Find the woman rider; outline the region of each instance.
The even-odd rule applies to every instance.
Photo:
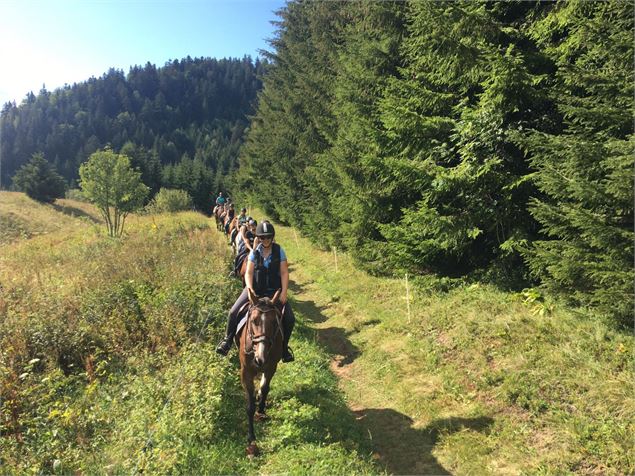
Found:
[[[248,292],[249,288],[259,297],[273,297],[277,290],[281,290],[277,305],[282,306],[283,318],[283,330],[284,336],[282,362],[293,362],[294,357],[289,348],[288,344],[295,322],[295,318],[290,305],[287,300],[287,295],[289,280],[288,265],[286,255],[281,246],[273,242],[275,235],[275,230],[272,224],[266,221],[257,225],[256,233],[259,243],[249,254],[245,278],[246,286],[241,294],[229,312],[226,335],[216,348],[216,352],[222,355],[227,355],[232,345],[233,340],[240,317],[241,310],[245,310],[249,301]]]
[[[236,257],[235,258],[234,269],[230,275],[233,276],[239,276],[243,261],[255,247],[254,242],[257,225],[257,221],[249,217],[248,222],[241,226],[236,239],[235,239],[237,251]]]

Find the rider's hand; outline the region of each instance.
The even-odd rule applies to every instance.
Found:
[[[285,304],[287,301],[287,292],[284,290],[282,290],[279,297],[279,301],[281,304]]]

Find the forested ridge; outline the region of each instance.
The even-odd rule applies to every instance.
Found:
[[[144,66],[133,66],[127,74],[120,70],[111,69],[102,76],[53,91],[42,90],[37,94],[29,93],[20,105],[6,103],[2,109],[0,127],[1,185],[8,188],[16,171],[36,153],[42,153],[71,186],[77,182],[79,167],[91,154],[107,145],[129,156],[133,165],[142,172],[144,181],[155,194],[160,187],[187,189],[198,208],[207,210],[211,204],[211,193],[225,186],[226,177],[237,165],[238,150],[261,83],[260,78],[267,64],[247,57],[237,59],[187,58],[169,61],[161,68],[149,63]]]
[[[633,7],[626,1],[590,2],[292,2],[283,9],[259,103],[240,158],[239,186],[275,218],[302,230],[321,246],[347,248],[359,264],[376,273],[443,277],[444,283],[475,279],[514,288],[539,285],[577,305],[631,323],[633,300]]]

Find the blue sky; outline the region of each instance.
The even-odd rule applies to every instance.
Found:
[[[130,66],[150,62],[160,66],[170,59],[180,59],[186,57],[241,57],[245,55],[256,57],[259,49],[269,49],[265,40],[273,36],[275,28],[270,22],[277,18],[273,12],[284,6],[285,0],[101,0],[0,0],[0,105],[13,99],[19,104],[29,91],[38,92],[44,83],[50,91],[63,85],[83,81],[92,76],[99,77],[111,67],[122,69],[127,73]]]

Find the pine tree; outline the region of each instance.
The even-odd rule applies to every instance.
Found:
[[[634,270],[633,241],[633,155],[635,143],[633,132],[633,4],[618,1],[602,2],[569,1],[560,3],[533,28],[533,34],[558,67],[551,93],[562,119],[562,131],[536,131],[525,139],[536,170],[536,182],[544,195],[538,196],[532,204],[531,212],[543,227],[545,238],[534,243],[528,258],[532,271],[541,279],[548,290],[570,297],[575,303],[594,307],[628,325],[632,325]]]
[[[38,153],[33,155],[30,161],[18,170],[13,179],[13,183],[16,189],[24,192],[31,198],[38,201],[48,203],[52,203],[58,198],[63,198],[65,194],[66,185],[62,176],[57,173],[55,169],[44,157],[43,153]]]

